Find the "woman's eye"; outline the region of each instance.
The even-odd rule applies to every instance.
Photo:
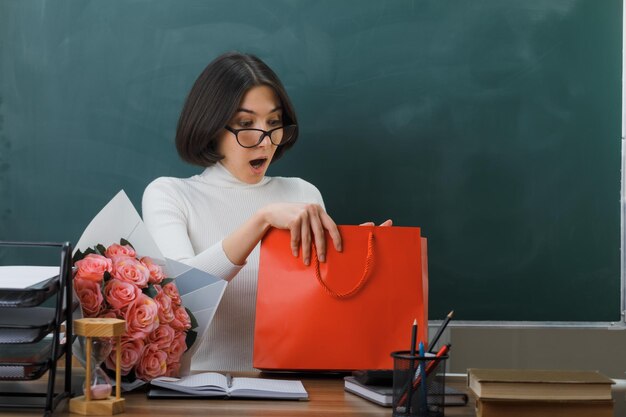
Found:
[[[271,120],[268,122],[269,126],[273,127],[277,127],[282,125],[282,120],[278,119],[274,119],[276,120]]]
[[[252,121],[246,120],[242,120],[237,122],[237,125],[242,128],[248,128],[252,126]]]

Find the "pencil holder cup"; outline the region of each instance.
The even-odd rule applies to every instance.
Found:
[[[428,355],[424,356],[412,355],[410,351],[399,351],[390,353],[394,360],[393,378],[392,417],[433,417],[444,416],[445,374],[447,355],[437,357]]]

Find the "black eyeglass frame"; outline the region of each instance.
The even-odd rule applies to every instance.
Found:
[[[245,148],[253,148],[259,145],[263,141],[266,136],[269,137],[271,143],[276,146],[281,146],[289,143],[294,135],[292,134],[288,141],[283,141],[280,143],[275,143],[272,138],[271,134],[275,131],[282,129],[289,128],[294,128],[294,133],[296,132],[297,126],[295,123],[290,125],[286,125],[274,128],[267,131],[262,129],[252,128],[234,129],[229,126],[225,126],[225,129],[234,134],[237,142],[239,145]],[[262,133],[259,139],[256,144],[249,146],[244,146],[239,140],[238,133],[242,131],[257,131]]]

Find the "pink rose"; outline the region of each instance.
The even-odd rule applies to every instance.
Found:
[[[112,244],[106,249],[105,254],[106,258],[125,257],[136,257],[136,253],[134,249],[130,246],[126,245]]]
[[[79,278],[96,282],[102,282],[103,278],[105,272],[112,272],[112,261],[100,255],[94,254],[89,254],[81,260],[77,261],[75,265],[77,269],[76,278]]]
[[[181,366],[180,362],[168,362],[167,365],[167,369],[165,375],[165,376],[172,377],[179,377],[180,373],[180,366]]]
[[[191,328],[191,320],[189,316],[184,307],[179,306],[174,308],[174,320],[170,324],[171,327],[178,331],[183,331],[187,330]]]
[[[137,377],[145,381],[149,381],[157,377],[165,375],[167,368],[167,353],[154,344],[150,344],[145,348],[142,356],[137,364],[135,369]]]
[[[164,292],[171,298],[174,305],[179,306],[183,303],[182,302],[180,295],[176,286],[174,282],[173,281],[163,286],[163,288]]]
[[[84,313],[88,317],[94,317],[99,313],[102,308],[103,298],[99,283],[88,279],[75,278],[74,283],[74,287]]]
[[[115,313],[117,312],[113,310],[107,310],[102,312],[97,316],[100,318],[121,318],[119,314]]]
[[[186,332],[177,332],[174,338],[169,347],[169,360],[175,362],[179,362],[182,356],[187,349],[186,342]]]
[[[113,269],[112,274],[114,278],[137,285],[139,288],[143,288],[147,286],[148,281],[150,274],[148,268],[135,258],[125,257],[117,257],[113,259]]]
[[[143,257],[140,261],[147,267],[150,273],[149,282],[153,284],[160,284],[165,277],[165,275],[160,265],[154,263],[151,258],[147,257]]]
[[[120,366],[122,375],[127,375],[139,361],[143,353],[145,344],[142,339],[132,339],[122,335],[121,346],[121,361]],[[116,359],[115,344],[114,348],[110,355],[106,359],[106,366],[108,369],[115,370]]]
[[[172,301],[170,297],[164,292],[160,285],[156,284],[154,286],[158,294],[154,298],[155,302],[159,305],[158,314],[160,323],[164,324],[172,322],[174,319],[174,312],[172,306]]]
[[[175,338],[176,332],[169,325],[162,324],[149,335],[148,338],[149,343],[155,345],[161,349],[167,351],[170,347]]]
[[[104,290],[104,295],[107,302],[113,310],[124,310],[141,294],[141,290],[135,285],[129,282],[122,281],[118,279],[112,279],[106,283]]]
[[[110,310],[112,311],[116,314],[117,318],[124,320],[126,320],[127,312],[128,312],[128,308],[121,310]]]
[[[133,338],[142,338],[149,334],[159,326],[158,313],[158,306],[156,302],[146,295],[141,293],[134,302],[129,307],[126,314],[126,332],[128,337]]]

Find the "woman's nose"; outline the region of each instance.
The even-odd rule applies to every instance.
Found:
[[[269,146],[271,145],[271,141],[270,136],[269,134],[265,133],[261,141],[258,145],[264,147]]]

